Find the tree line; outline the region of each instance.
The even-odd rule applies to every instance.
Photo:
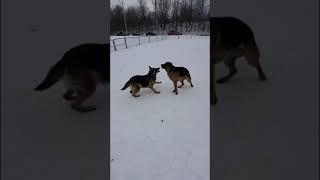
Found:
[[[121,31],[126,32],[125,23],[125,19],[128,32],[137,32],[141,33],[149,31],[153,31],[159,33],[168,31],[170,29],[175,29],[181,32],[209,32],[210,27],[209,26],[209,0],[150,0],[153,7],[151,10],[147,5],[147,0],[137,0],[137,4],[123,8],[120,3],[112,7],[111,6],[110,24],[111,22],[110,30],[112,34]]]

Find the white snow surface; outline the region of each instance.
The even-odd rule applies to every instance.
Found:
[[[111,147],[111,180],[124,180],[128,179],[137,180],[209,180],[209,117],[210,113],[209,98],[209,39],[169,39],[156,42],[111,53],[111,62],[110,109]],[[131,77],[135,75],[142,75],[147,74],[149,65],[152,67],[158,67],[167,61],[171,61],[176,66],[182,66],[187,68],[190,72],[194,87],[192,88],[186,81],[184,86],[178,90],[179,94],[176,95],[172,92],[173,88],[173,84],[169,79],[164,69],[161,69],[157,76],[157,80],[163,83],[154,85],[154,88],[161,93],[156,95],[151,89],[146,88],[140,90],[140,97],[136,98],[129,93],[130,87],[124,91],[120,90],[129,79]]]

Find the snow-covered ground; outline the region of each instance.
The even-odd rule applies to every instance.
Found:
[[[209,102],[209,39],[169,39],[111,53],[111,82],[110,86],[111,106],[110,112],[111,114],[111,180],[125,180],[129,179],[140,180],[174,180],[178,179],[189,180],[209,180],[209,115],[210,111]],[[146,74],[148,71],[148,66],[155,67],[160,67],[160,63],[164,63],[170,60],[174,65],[187,67],[192,75],[193,88],[186,82],[184,86],[178,90],[179,95],[172,94],[173,86],[166,73],[162,68],[156,79],[163,84],[157,84],[153,87],[161,93],[156,95],[151,89],[141,89],[139,98],[132,97],[128,89],[124,91],[120,90],[131,76],[139,74]]]

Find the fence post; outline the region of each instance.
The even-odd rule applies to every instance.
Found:
[[[150,42],[150,35],[149,37],[149,44]]]
[[[140,41],[140,37],[138,37],[139,43],[139,47],[141,45]]]
[[[162,34],[162,41],[164,39]]]
[[[126,38],[125,36],[124,39],[126,48],[128,48]]]
[[[116,51],[117,51],[115,42],[116,41],[112,40],[115,52]]]

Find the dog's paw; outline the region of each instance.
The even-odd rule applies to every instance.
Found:
[[[226,83],[228,80],[228,78],[220,78],[222,79],[218,79],[216,82],[216,83],[221,84]]]
[[[262,76],[258,78],[260,79],[258,80],[262,81],[262,82],[267,80],[266,76]]]

